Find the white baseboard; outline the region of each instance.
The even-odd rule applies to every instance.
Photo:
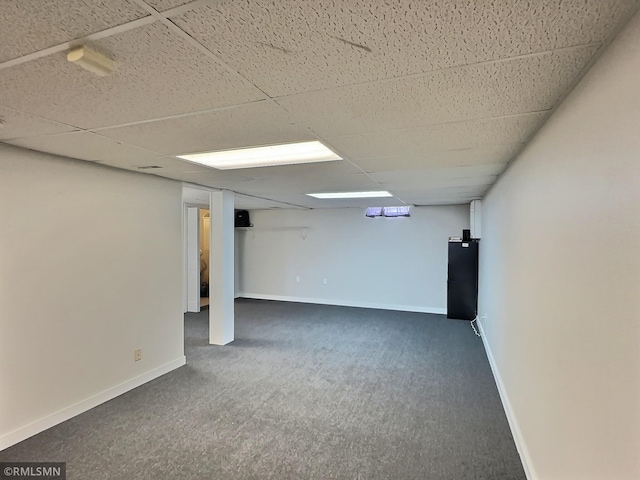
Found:
[[[175,360],[106,390],[48,416],[40,419],[0,437],[0,451],[5,449],[41,432],[76,416],[120,395],[186,364],[186,357],[183,356]]]
[[[446,314],[446,308],[441,308],[417,306],[413,306],[390,304],[384,304],[364,302],[356,302],[339,300],[286,296],[250,293],[241,293],[237,296],[241,298],[283,301],[289,302],[318,304],[340,306],[388,310],[438,314]]]
[[[479,328],[487,357],[493,374],[512,434],[517,449],[522,463],[525,474],[528,480],[537,480],[537,476],[533,470],[531,458],[512,407],[506,390],[503,383],[490,347],[487,341],[481,321],[477,322]]]

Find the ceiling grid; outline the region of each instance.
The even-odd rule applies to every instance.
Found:
[[[461,204],[482,197],[550,115],[619,30],[640,8],[639,0],[493,0],[470,2],[463,0],[381,0],[372,2],[273,0],[61,0],[55,2],[8,0],[0,3],[0,142],[238,193],[239,205],[253,208],[296,207],[312,208],[368,206],[367,199],[318,200],[304,194],[319,191],[389,190],[396,198],[375,200],[383,206],[405,203],[417,205]],[[177,154],[311,140],[321,141],[343,157],[344,161],[220,171],[176,159]],[[106,77],[96,77],[65,60],[67,50],[84,44],[116,61],[116,70]]]

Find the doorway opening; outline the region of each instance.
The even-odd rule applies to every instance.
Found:
[[[208,308],[209,304],[209,279],[210,239],[210,210],[206,209],[199,209],[199,244],[200,266],[200,308]]]

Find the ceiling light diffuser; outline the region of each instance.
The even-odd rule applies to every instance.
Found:
[[[306,194],[309,196],[321,199],[337,199],[360,198],[373,198],[388,197],[392,197],[393,195],[387,191],[366,191],[362,192],[347,192],[325,193],[316,193]]]
[[[93,73],[99,76],[105,76],[111,73],[115,67],[115,62],[102,54],[91,49],[85,46],[80,46],[69,51],[67,55],[67,60],[78,65],[84,69]]]
[[[178,155],[179,158],[218,169],[230,169],[249,168],[318,162],[342,160],[342,158],[318,141],[304,142],[246,148],[230,150],[207,152],[185,155]]]

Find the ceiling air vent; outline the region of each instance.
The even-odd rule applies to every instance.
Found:
[[[142,166],[136,167],[140,170],[158,169],[159,169],[163,168],[161,166],[153,165],[149,165],[147,166]]]

